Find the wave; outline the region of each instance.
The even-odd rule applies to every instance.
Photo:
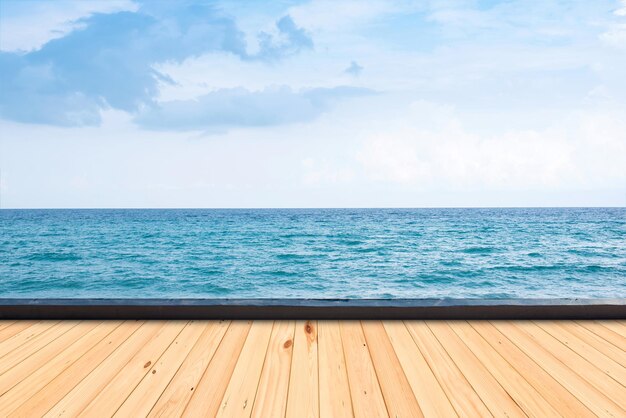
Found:
[[[462,250],[463,253],[468,254],[490,254],[497,250],[493,247],[482,247],[478,246],[476,247],[469,247]]]
[[[187,211],[183,210],[131,211],[39,211],[34,215],[27,211],[0,211],[0,293],[6,296],[44,295],[106,297],[275,297],[379,297],[384,294],[399,297],[498,297],[506,294],[521,297],[554,297],[625,296],[626,250],[624,243],[626,209],[542,210],[408,210],[307,210]]]
[[[33,253],[26,256],[23,258],[32,261],[56,262],[63,261],[75,261],[83,259],[80,255],[74,253],[56,252],[42,252],[38,253]]]

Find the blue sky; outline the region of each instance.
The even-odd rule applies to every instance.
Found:
[[[210,1],[0,1],[0,187],[3,207],[310,207],[549,206],[626,205],[626,1],[330,1],[218,2]]]

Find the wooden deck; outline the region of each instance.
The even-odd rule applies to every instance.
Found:
[[[0,416],[112,416],[129,417],[152,416],[255,416],[259,417],[422,416],[535,416],[626,416],[626,321],[589,322],[585,321],[514,322],[508,321],[104,321],[0,321]]]

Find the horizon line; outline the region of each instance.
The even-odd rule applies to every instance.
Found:
[[[562,206],[357,206],[351,207],[347,206],[311,207],[300,207],[296,206],[290,207],[265,207],[261,206],[239,207],[138,207],[38,207],[2,207],[0,210],[279,210],[330,210],[335,209],[356,210],[361,209],[368,210],[377,209],[375,210],[386,209],[392,210],[407,209],[626,209],[626,206],[567,206]]]

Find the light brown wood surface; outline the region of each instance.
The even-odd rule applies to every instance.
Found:
[[[392,416],[396,417],[513,416],[547,417],[560,416],[626,416],[626,321],[191,321],[0,321],[0,417],[78,416],[159,417],[205,417],[209,416],[302,417]]]

